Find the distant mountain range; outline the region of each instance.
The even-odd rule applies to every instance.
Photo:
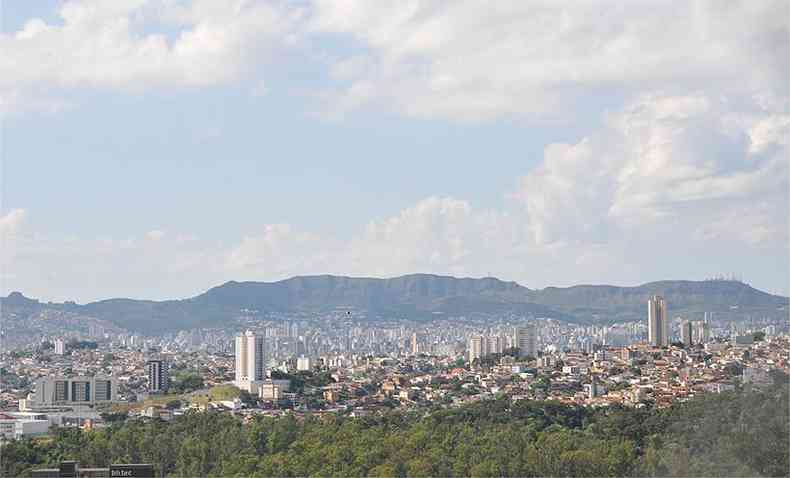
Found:
[[[246,311],[289,314],[322,314],[339,310],[350,310],[371,320],[462,316],[483,318],[506,314],[531,317],[549,317],[571,322],[604,322],[638,320],[645,318],[647,298],[658,293],[668,300],[670,317],[682,316],[697,320],[705,312],[714,312],[717,317],[738,320],[750,317],[787,317],[789,298],[763,292],[741,282],[722,280],[653,282],[634,287],[622,287],[603,285],[581,285],[563,288],[553,287],[535,290],[493,278],[472,279],[424,274],[414,274],[389,279],[343,277],[326,275],[297,277],[275,282],[229,282],[189,299],[159,301],[112,299],[81,305],[74,303],[42,303],[15,292],[2,299],[3,313],[34,314],[46,309],[57,309],[109,321],[123,328],[144,333],[152,333],[196,327],[214,327],[229,323]]]

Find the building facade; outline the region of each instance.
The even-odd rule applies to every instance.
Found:
[[[116,383],[114,379],[106,377],[79,377],[67,378],[43,377],[36,381],[35,404],[39,406],[61,405],[65,406],[74,405],[93,405],[99,403],[108,403],[116,400]]]
[[[469,339],[468,348],[468,354],[469,362],[471,363],[484,357],[486,354],[485,346],[486,342],[484,337],[480,336],[474,336]]]
[[[235,386],[248,391],[251,382],[260,381],[265,378],[264,337],[255,335],[252,331],[247,331],[243,334],[239,334],[236,338],[235,347]]]
[[[691,321],[683,320],[680,325],[680,341],[686,346],[690,346],[693,342],[692,337],[693,327]]]
[[[655,295],[648,299],[648,341],[651,346],[658,347],[663,347],[669,345],[669,339],[667,317],[667,305],[665,300],[662,296]]]
[[[517,348],[518,346],[520,357],[537,357],[537,345],[536,328],[533,323],[528,325],[516,327],[514,329],[514,343]]]
[[[156,359],[146,361],[146,369],[148,380],[148,388],[150,393],[165,393],[169,388],[169,365],[166,360]]]

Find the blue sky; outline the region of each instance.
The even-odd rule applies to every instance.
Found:
[[[786,2],[736,2],[725,12],[714,2],[695,2],[680,10],[663,1],[641,6],[503,1],[491,10],[473,2],[454,5],[440,2],[228,2],[158,0],[37,2],[4,1],[0,70],[3,123],[2,288],[45,299],[85,301],[115,296],[155,298],[187,297],[226,280],[275,280],[306,273],[390,276],[414,271],[471,276],[492,275],[532,287],[594,283],[634,284],[672,278],[700,279],[735,272],[762,289],[788,294],[788,31]]]

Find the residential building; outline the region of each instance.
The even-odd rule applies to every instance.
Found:
[[[169,387],[169,365],[166,360],[158,359],[153,359],[146,362],[146,369],[148,380],[148,390],[152,393],[162,393],[167,391]]]
[[[504,342],[500,336],[495,335],[487,337],[487,349],[489,354],[499,354],[503,353],[504,349]]]
[[[116,384],[114,379],[103,377],[85,377],[63,378],[44,377],[37,380],[34,398],[35,406],[64,405],[90,405],[115,401],[116,397]]]
[[[260,381],[265,378],[264,361],[264,338],[256,335],[252,331],[247,331],[237,336],[235,343],[235,382],[236,386],[242,389],[249,389],[250,382]]]
[[[468,348],[468,353],[469,363],[474,362],[475,359],[479,359],[483,358],[486,354],[485,345],[486,342],[482,336],[474,336],[469,339]]]
[[[692,345],[692,322],[685,320],[683,320],[680,325],[680,342],[687,346]]]
[[[48,433],[50,422],[45,415],[40,415],[25,413],[18,413],[0,412],[0,439],[21,439],[25,437],[40,435],[44,435]]]
[[[519,355],[522,357],[537,357],[537,345],[536,328],[533,323],[525,326],[515,327],[514,332],[514,342],[519,351]]]
[[[663,347],[669,345],[669,340],[667,316],[667,305],[665,300],[662,296],[655,295],[648,299],[648,341],[651,346],[658,347]]]

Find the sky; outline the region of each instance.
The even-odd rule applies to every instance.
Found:
[[[114,297],[158,299],[189,297],[229,280],[278,280],[305,273],[384,277],[420,272],[469,277],[493,276],[532,288],[586,284],[636,285],[651,281],[736,275],[759,289],[788,296],[790,289],[790,3],[783,1],[598,2],[586,1],[435,1],[301,0],[297,1],[215,0],[1,0],[3,29],[0,35],[1,192],[0,229],[0,292],[19,291],[42,300],[85,302]]]

